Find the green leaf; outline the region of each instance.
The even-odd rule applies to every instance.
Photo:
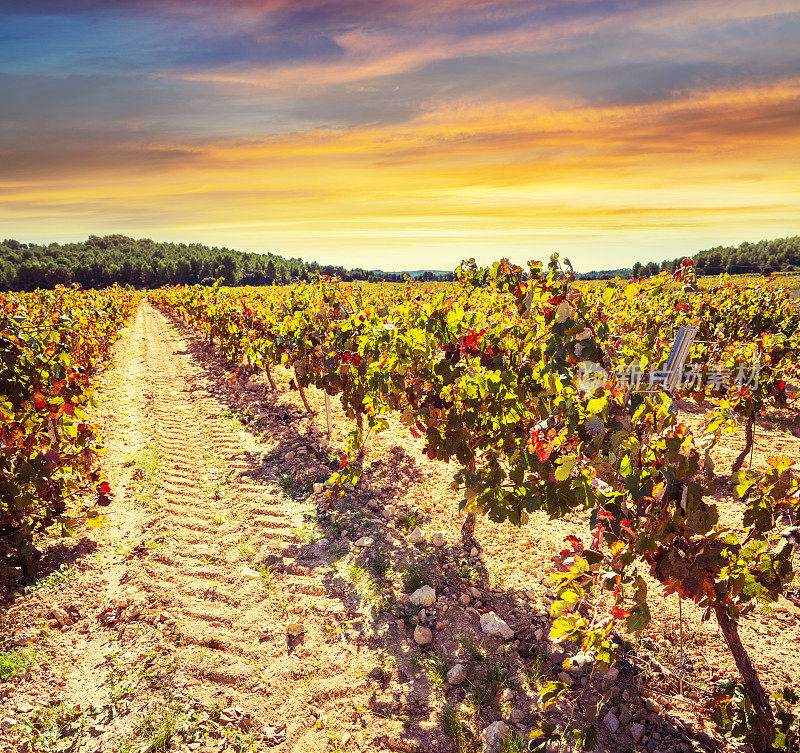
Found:
[[[559,681],[549,681],[542,686],[542,690],[540,694],[540,702],[544,709],[546,710],[556,702],[562,693],[566,691],[568,686],[566,684]]]
[[[640,602],[632,607],[629,615],[626,621],[626,630],[629,632],[637,632],[646,628],[649,624],[651,620],[651,615],[648,607],[645,602]]]
[[[560,457],[554,476],[557,482],[563,482],[569,479],[572,471],[576,464],[577,458],[573,455]]]

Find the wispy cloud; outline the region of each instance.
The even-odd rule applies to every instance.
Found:
[[[0,4],[0,41],[6,58],[0,65],[0,219],[19,236],[137,230],[149,235],[186,233],[201,240],[260,247],[370,266],[363,254],[421,246],[452,259],[464,251],[489,253],[493,234],[519,256],[563,246],[576,258],[589,237],[613,254],[607,266],[618,266],[624,245],[648,236],[652,249],[713,238],[715,227],[743,238],[791,230],[800,182],[791,167],[800,156],[800,12],[795,1],[631,0],[370,1],[366,0],[80,1],[68,4],[34,0],[23,5]]]

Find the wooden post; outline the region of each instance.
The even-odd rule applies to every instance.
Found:
[[[327,435],[330,440],[332,433],[332,419],[331,414],[330,399],[328,393],[324,391],[324,396],[325,408],[327,424]]]

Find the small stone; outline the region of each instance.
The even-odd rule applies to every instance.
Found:
[[[330,542],[329,539],[323,537],[316,542],[318,546],[323,547],[327,546]]]
[[[611,733],[615,733],[619,730],[620,726],[620,722],[616,716],[614,715],[612,711],[608,711],[603,718],[603,722],[606,727]]]
[[[303,634],[306,631],[302,622],[298,620],[298,621],[289,622],[286,626],[286,631],[287,635],[292,636]]]
[[[387,505],[383,511],[383,515],[385,518],[390,520],[395,518],[397,511],[395,505]]]
[[[496,721],[484,729],[480,735],[484,743],[484,749],[485,753],[498,753],[503,749],[503,744],[507,741],[511,734],[511,729],[502,721]]]
[[[447,619],[443,619],[441,620],[437,620],[435,624],[435,630],[439,631],[443,630],[450,626],[451,621]]]
[[[565,684],[569,687],[571,687],[573,683],[573,678],[566,672],[563,671],[558,674],[557,679]]]
[[[10,729],[15,726],[16,722],[14,718],[10,717],[4,717],[0,722],[0,729],[6,731]]]
[[[619,671],[616,667],[611,667],[608,671],[605,676],[606,680],[613,682],[617,680],[619,675]]]
[[[449,684],[455,686],[463,682],[466,678],[466,668],[461,664],[456,664],[447,672],[447,679]]]
[[[632,720],[631,715],[626,707],[622,707],[619,713],[619,717],[620,721],[623,726],[627,726]]]
[[[647,749],[649,753],[653,753],[655,751],[658,746],[658,741],[654,739],[650,739],[647,744]]]
[[[478,555],[478,551],[476,547],[472,547],[470,551],[470,557],[475,557]]]
[[[661,704],[657,701],[651,698],[646,698],[645,701],[646,708],[652,713],[660,714],[662,710]]]
[[[473,586],[469,588],[470,595],[471,595],[473,599],[479,600],[483,597],[481,593],[478,589]]]
[[[315,482],[313,485],[313,493],[316,494],[320,494],[323,492],[324,488],[324,484],[320,482]]]
[[[541,641],[544,636],[544,631],[542,628],[538,628],[534,633],[534,636],[537,641]]]
[[[371,546],[374,542],[374,538],[367,536],[363,536],[356,540],[354,545],[361,547],[366,547]]]
[[[424,608],[419,610],[419,612],[417,616],[419,621],[423,623],[427,621],[427,614],[425,609]]]
[[[525,714],[521,709],[515,709],[510,712],[510,718],[511,722],[517,724],[523,721]]]
[[[639,723],[635,723],[631,726],[630,731],[631,737],[638,742],[642,739],[644,732],[644,725]]]
[[[341,747],[346,749],[348,745],[352,738],[352,736],[350,732],[345,732],[341,740]]]
[[[395,622],[398,632],[403,632],[405,628],[405,622],[401,619],[397,619]]]
[[[16,703],[16,709],[17,713],[24,714],[29,713],[34,710],[34,706],[26,701],[22,700]]]
[[[416,643],[421,646],[430,644],[433,640],[433,633],[429,628],[419,625],[415,628],[413,636]]]
[[[425,539],[425,535],[419,527],[417,527],[408,535],[407,540],[408,542],[415,545],[424,543]]]
[[[367,500],[367,504],[371,509],[375,510],[379,510],[379,505],[377,501],[373,499]]]
[[[504,688],[500,695],[500,702],[509,702],[513,700],[516,694],[511,688]]]
[[[53,616],[62,627],[72,625],[72,620],[67,612],[57,603],[53,603],[51,606],[50,611]]]
[[[441,531],[437,531],[432,534],[431,538],[431,542],[434,546],[438,547],[442,547],[446,545],[446,539],[444,535]]]
[[[458,599],[459,603],[463,605],[463,606],[467,606],[469,605],[471,601],[471,597],[467,594],[461,594]]]
[[[529,589],[525,591],[525,593],[526,597],[531,600],[535,600],[537,596],[535,591],[533,589]]]
[[[487,613],[480,615],[480,623],[483,632],[488,635],[500,635],[503,639],[508,640],[514,637],[514,632],[505,621],[500,618],[492,611]]]
[[[250,578],[259,578],[260,574],[256,571],[244,565],[240,570],[240,575]]]
[[[436,600],[436,595],[435,591],[431,586],[425,585],[418,589],[410,595],[410,600],[412,604],[416,606],[427,607],[431,606]]]

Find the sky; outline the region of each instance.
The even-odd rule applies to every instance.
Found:
[[[706,247],[800,234],[800,0],[340,0],[29,0],[0,2],[0,237],[32,242],[71,241],[112,233],[276,253],[326,264],[383,269],[451,269],[470,256],[485,264],[504,256],[519,262],[560,252],[580,271],[615,268],[692,253]]]

